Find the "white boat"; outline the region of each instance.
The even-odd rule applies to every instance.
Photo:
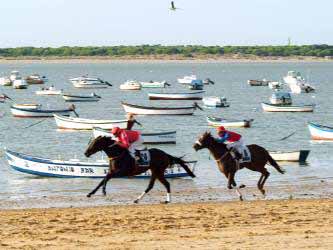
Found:
[[[283,87],[283,83],[276,81],[272,81],[268,83],[269,88],[272,89],[282,89]]]
[[[311,122],[307,124],[311,135],[311,139],[314,140],[333,141],[333,127],[326,126]]]
[[[123,90],[139,90],[141,89],[141,85],[140,83],[136,81],[130,80],[131,81],[126,81],[126,82],[120,85],[120,89]]]
[[[296,162],[305,163],[308,156],[310,152],[310,150],[299,150],[295,151],[269,151],[269,153],[275,161],[281,161]]]
[[[1,77],[0,80],[0,85],[3,86],[11,86],[12,84],[12,82],[9,77]]]
[[[47,82],[48,80],[46,76],[41,76],[38,74],[33,74],[29,76],[27,76],[25,80],[26,80],[28,84],[43,84]]]
[[[58,90],[53,86],[51,86],[46,88],[42,88],[39,90],[35,91],[36,95],[61,95],[63,91],[64,90]]]
[[[108,83],[109,84],[108,82],[96,77],[80,76],[82,77],[77,77],[69,79],[69,81],[73,84],[84,81],[87,84],[104,84]]]
[[[12,107],[20,109],[41,109],[41,104],[32,103],[24,104],[16,104],[16,103],[12,105]]]
[[[261,103],[263,110],[267,112],[313,112],[314,110],[315,105],[298,105],[300,106],[292,105],[281,105],[277,104]]]
[[[191,75],[189,76],[185,76],[182,78],[178,78],[177,81],[181,84],[192,84],[190,83],[194,80],[197,80],[197,76],[195,75]]]
[[[176,144],[176,131],[171,131],[167,132],[148,133],[144,132],[141,134],[143,138],[144,142],[144,144]],[[95,138],[99,136],[103,136],[112,137],[114,136],[107,130],[102,129],[98,128],[93,128],[93,134]]]
[[[6,96],[6,95],[0,94],[0,103],[6,102],[5,101],[7,97]]]
[[[86,162],[75,159],[66,161],[62,160],[53,160],[29,155],[16,152],[6,149],[5,152],[6,158],[10,167],[17,171],[29,174],[46,177],[76,178],[80,177],[83,178],[104,178],[109,170],[109,165],[108,160],[100,160],[96,162]],[[185,170],[177,165],[166,169],[164,174],[166,178],[170,178],[187,177],[188,175]],[[142,174],[131,177],[132,178],[150,178],[152,174],[148,171]],[[196,161],[189,162],[191,171],[194,173]]]
[[[127,126],[127,120],[100,120],[88,119],[72,117],[65,117],[58,114],[54,114],[54,116],[56,124],[59,129],[80,130],[91,130],[95,127],[106,129],[111,129],[116,126],[122,128],[126,128]]]
[[[156,81],[150,81],[148,82],[140,82],[142,88],[165,88],[166,86],[170,86],[170,84],[169,84],[165,81],[160,82]]]
[[[10,74],[9,79],[13,82],[16,80],[22,79],[21,75],[20,75],[19,71],[12,71]]]
[[[11,113],[12,113],[14,117],[30,118],[41,117],[53,117],[53,114],[69,115],[74,109],[75,108],[71,107],[64,109],[43,109],[43,108],[39,106],[39,107],[35,109],[30,107],[26,108],[26,107],[21,108],[19,107],[11,106]]]
[[[113,86],[105,82],[91,81],[83,80],[79,80],[81,81],[74,82],[73,85],[74,87],[79,88],[89,89],[102,88],[107,88],[109,86]]]
[[[229,107],[229,103],[228,103],[226,98],[225,97],[209,96],[207,97],[203,97],[202,101],[205,106],[208,107]]]
[[[290,88],[292,93],[298,93],[296,94],[303,93],[307,93],[314,92],[315,90],[315,88],[308,83],[306,81],[301,75],[299,72],[293,71],[289,71],[285,77],[283,78],[286,84],[287,83],[288,84]]]
[[[157,107],[145,106],[135,105],[123,102],[122,101],[122,105],[126,113],[136,114],[141,115],[192,115],[197,107],[194,105],[195,106],[177,107]]]
[[[192,91],[194,92],[175,93],[148,93],[149,99],[152,100],[201,100],[203,95],[206,92],[204,91],[195,91],[197,92]]]
[[[253,119],[235,120],[231,120],[219,118],[212,116],[207,116],[207,121],[210,126],[219,127],[219,126],[230,127],[243,127],[247,128],[251,127],[251,125],[253,121]]]
[[[291,94],[287,92],[277,91],[275,92],[274,92],[270,98],[270,103],[276,105],[291,105],[292,103],[292,99]]]
[[[64,100],[65,98],[65,101],[72,102],[95,102],[100,100],[101,98],[100,96],[94,93],[89,94],[91,95],[82,95],[64,94],[62,96]]]
[[[27,84],[26,80],[22,79],[17,79],[13,81],[13,88],[16,89],[26,89],[28,88],[28,84]]]

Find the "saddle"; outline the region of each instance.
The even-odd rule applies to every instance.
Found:
[[[138,150],[136,149],[135,151],[136,165],[140,167],[146,167],[150,165],[150,163],[151,159],[149,150],[146,148],[142,150]]]

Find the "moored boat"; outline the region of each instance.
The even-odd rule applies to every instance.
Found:
[[[285,105],[275,104],[265,103],[261,103],[263,110],[267,112],[313,112],[314,110],[315,105]]]
[[[282,89],[283,87],[283,83],[282,83],[278,81],[272,81],[270,82],[269,82],[268,86],[270,87],[268,88],[275,89]]]
[[[33,74],[31,75],[26,77],[25,80],[26,80],[28,84],[43,84],[49,80],[45,77],[47,76],[41,76],[38,74]]]
[[[97,89],[102,88],[106,88],[111,85],[109,85],[104,82],[100,81],[93,81],[82,80],[75,82],[74,80],[73,85],[76,88],[92,89],[96,88]]]
[[[177,81],[181,84],[192,84],[190,83],[194,80],[197,80],[197,76],[195,75],[191,75],[189,76],[185,76],[182,78],[178,78]]]
[[[153,133],[142,132],[141,135],[143,138],[144,144],[176,144],[176,131],[168,131],[166,132],[151,132]],[[99,136],[103,136],[112,137],[114,136],[108,130],[97,128],[93,128],[93,134],[95,138]]]
[[[85,162],[74,159],[66,161],[62,160],[53,160],[20,153],[6,149],[5,152],[6,158],[10,167],[17,171],[29,174],[46,177],[75,178],[104,178],[109,170],[109,166],[108,161],[101,160],[96,162]],[[187,177],[188,175],[184,170],[177,165],[166,169],[165,176],[167,178]],[[150,170],[147,172],[130,178],[150,178],[151,176]],[[189,162],[191,171],[194,172],[196,161]]]
[[[91,95],[81,95],[67,94],[63,94],[62,96],[65,101],[72,102],[93,102],[98,101],[102,98],[100,96],[94,93],[89,94]]]
[[[192,90],[202,90],[204,86],[203,81],[201,80],[192,80],[191,83],[187,84],[188,88]]]
[[[70,108],[62,109],[44,109],[40,106],[37,108],[36,109],[28,107],[27,109],[26,107],[22,108],[13,106],[11,106],[11,112],[14,117],[30,118],[41,117],[53,117],[53,114],[68,115],[66,116],[70,115],[70,112],[72,112],[76,109],[72,106],[68,107]]]
[[[139,90],[141,89],[141,85],[140,83],[136,81],[130,80],[131,81],[126,81],[126,82],[120,85],[120,89],[123,90]]]
[[[148,93],[149,99],[152,100],[201,100],[203,95],[206,92],[204,91],[198,91],[196,92],[192,91],[194,92],[175,93]]]
[[[22,104],[18,104],[14,103],[12,106],[12,107],[22,109],[39,109],[41,108],[41,104],[32,103]]]
[[[288,71],[287,75],[283,78],[286,84],[288,84],[290,88],[292,93],[297,93],[295,94],[303,93],[307,93],[314,92],[315,90],[315,88],[308,83],[306,81],[301,75],[300,72],[292,71]]]
[[[203,97],[202,101],[203,103],[206,107],[228,107],[230,106],[225,97],[209,96],[207,97]]]
[[[12,82],[9,77],[0,77],[0,85],[3,86],[11,86],[12,84]]]
[[[157,82],[159,81],[150,81],[148,82],[140,82],[142,88],[165,88],[166,86],[170,86],[170,84],[169,84],[165,81]]]
[[[231,120],[219,118],[212,116],[207,116],[207,121],[210,126],[219,127],[219,126],[230,127],[243,127],[247,128],[251,127],[251,125],[253,121],[253,119],[237,120]]]
[[[311,139],[314,140],[326,140],[333,141],[333,127],[326,126],[311,122],[309,122],[308,125],[309,130],[311,135]]]
[[[111,129],[116,126],[118,127],[125,128],[127,127],[127,120],[100,120],[90,119],[71,117],[65,117],[61,115],[57,114],[54,115],[54,116],[56,124],[59,129],[80,130],[91,130],[96,127],[106,129]]]
[[[11,71],[9,78],[13,83],[15,80],[22,79],[21,75],[20,75],[19,71],[18,71],[14,70],[16,71]]]
[[[269,86],[267,85],[271,82],[265,79],[262,80],[248,80],[248,85],[253,86]]]
[[[308,156],[310,152],[310,150],[298,150],[294,151],[269,151],[269,153],[275,161],[281,161],[296,162],[305,163]]]
[[[290,94],[291,93],[280,91],[275,91],[270,98],[270,103],[276,105],[291,105],[292,103],[292,98]]]
[[[166,107],[146,106],[136,105],[123,102],[122,101],[122,105],[125,111],[125,112],[133,114],[142,115],[192,115],[197,107],[196,106],[196,105],[191,106],[179,107]]]
[[[51,87],[42,88],[39,90],[35,91],[36,95],[61,95],[63,91],[64,90],[59,90],[54,87],[55,86],[49,86]]]
[[[28,87],[28,86],[27,82],[23,79],[17,79],[13,81],[13,88],[16,89],[27,89]]]

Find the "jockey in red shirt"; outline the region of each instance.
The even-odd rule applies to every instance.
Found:
[[[132,130],[128,130],[122,129],[118,127],[114,127],[111,131],[111,132],[118,140],[118,144],[122,147],[128,149],[132,157],[135,158],[135,150],[138,149],[138,150],[143,149],[143,140],[140,132]]]
[[[221,126],[217,128],[217,130],[219,138],[217,138],[217,141],[223,143],[227,142],[227,148],[230,149],[234,148],[242,157],[242,160],[245,161],[249,160],[249,153],[246,146],[245,147],[244,141],[241,135],[237,133],[230,131],[226,130],[223,126]]]

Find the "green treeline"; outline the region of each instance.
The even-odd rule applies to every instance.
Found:
[[[292,46],[211,46],[189,45],[172,46],[152,45],[139,45],[137,46],[108,46],[94,47],[90,46],[86,47],[70,47],[66,46],[55,48],[48,47],[40,48],[30,47],[8,48],[0,49],[0,57],[26,57],[30,56],[35,57],[42,57],[55,56],[60,57],[83,56],[110,56],[151,55],[181,55],[187,57],[192,57],[196,55],[231,55],[235,54],[242,55],[269,56],[278,56],[282,57],[287,56],[313,56],[318,57],[333,56],[333,46],[327,45],[314,45]]]

